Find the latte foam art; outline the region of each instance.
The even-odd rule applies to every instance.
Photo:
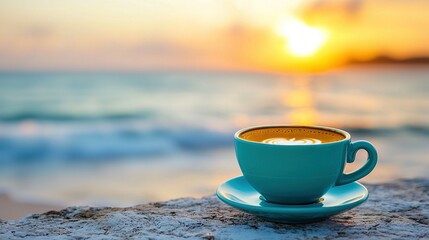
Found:
[[[288,139],[284,138],[270,138],[262,141],[264,143],[280,145],[304,145],[317,144],[321,144],[322,142],[321,140],[313,138],[298,139],[292,138]]]

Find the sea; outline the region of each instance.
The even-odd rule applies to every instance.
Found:
[[[429,176],[429,67],[393,65],[351,67],[313,74],[293,73],[160,71],[154,72],[0,72],[0,191],[22,201],[42,202],[62,205],[127,206],[153,201],[184,197],[198,197],[213,194],[219,184],[241,174],[234,154],[233,133],[244,127],[268,124],[296,124],[329,126],[343,129],[351,133],[353,140],[368,140],[374,144],[379,154],[379,161],[375,170],[361,181],[365,183],[384,182],[405,178],[421,178]],[[366,152],[359,152],[357,161],[346,168],[352,172],[365,162]]]

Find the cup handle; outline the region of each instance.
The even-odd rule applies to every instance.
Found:
[[[350,183],[362,178],[369,174],[373,170],[376,165],[378,157],[376,150],[373,145],[369,142],[365,141],[358,141],[351,143],[348,149],[347,158],[347,163],[354,163],[357,151],[363,149],[368,153],[368,157],[366,163],[361,167],[357,170],[353,172],[348,174],[342,173],[338,179],[335,185],[342,185]]]

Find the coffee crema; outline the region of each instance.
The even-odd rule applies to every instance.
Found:
[[[298,139],[294,138],[289,139],[283,138],[271,138],[261,141],[264,143],[280,145],[301,145],[318,144],[322,143],[321,140],[313,138]]]
[[[248,130],[240,134],[239,137],[245,140],[270,144],[283,145],[304,145],[319,144],[339,141],[347,138],[343,134],[336,132],[319,128],[305,127],[283,126],[277,127],[264,127],[253,129]]]

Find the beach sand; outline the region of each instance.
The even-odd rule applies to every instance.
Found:
[[[59,210],[63,208],[62,206],[53,205],[38,203],[23,202],[15,200],[5,193],[0,193],[0,219],[7,220],[15,220],[27,215],[34,213],[43,213],[52,210]]]

